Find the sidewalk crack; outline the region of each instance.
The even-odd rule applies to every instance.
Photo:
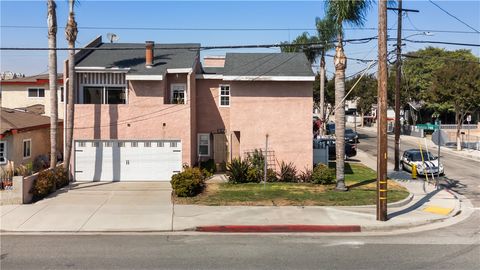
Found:
[[[78,232],[80,232],[83,228],[91,219],[106,203],[107,202],[112,198],[114,192],[112,191],[109,196],[105,199],[100,206],[95,209],[95,210],[88,218],[80,227],[77,231]]]

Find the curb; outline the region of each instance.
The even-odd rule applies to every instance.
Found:
[[[288,233],[296,232],[300,233],[311,232],[361,232],[361,226],[357,225],[215,225],[213,226],[199,226],[195,228],[195,231],[202,232],[212,232],[235,233],[250,233],[254,232],[269,233],[281,233],[290,232]]]

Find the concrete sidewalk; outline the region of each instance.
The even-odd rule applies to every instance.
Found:
[[[134,232],[201,230],[202,226],[249,225],[315,225],[330,226],[324,231],[335,232],[341,226],[358,226],[363,231],[389,231],[410,228],[445,220],[459,213],[462,208],[462,202],[452,194],[445,190],[438,190],[422,181],[401,180],[398,182],[408,188],[412,195],[402,202],[389,206],[389,220],[385,222],[375,221],[375,206],[341,207],[292,207],[208,206],[182,205],[172,205],[170,199],[170,190],[160,189],[153,192],[145,190],[111,190],[102,188],[92,191],[73,189],[62,190],[51,197],[30,205],[1,206],[1,230],[11,232],[117,232],[121,231]]]

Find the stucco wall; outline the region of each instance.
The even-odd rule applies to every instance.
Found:
[[[128,104],[109,105],[93,104],[75,104],[75,119],[74,140],[83,139],[122,139],[126,140],[133,139],[181,139],[183,145],[182,158],[184,163],[191,163],[191,140],[190,117],[190,104],[163,104],[164,97],[165,81],[129,81]]]
[[[45,115],[50,116],[50,93],[49,89],[48,84],[40,85],[33,85],[2,85],[2,97],[1,101],[2,107],[11,108],[25,107],[37,104],[41,104],[45,106]],[[41,88],[45,89],[45,97],[36,97],[34,98],[28,97],[28,88]],[[64,103],[60,101],[60,90],[58,92],[58,115],[59,119],[63,119],[64,111]],[[58,89],[62,86],[59,84]]]
[[[265,135],[269,134],[269,149],[274,150],[277,161],[293,162],[299,170],[312,167],[312,136],[311,115],[313,103],[312,98],[312,82],[230,82],[231,99],[230,112],[230,131],[240,131],[240,152],[243,156],[245,151],[265,147]]]
[[[49,159],[50,145],[50,129],[48,128],[39,129],[25,132],[20,132],[14,135],[9,135],[3,140],[7,142],[7,160],[13,162],[15,168],[20,165],[30,163],[28,162],[33,162],[36,157],[40,155],[46,155]],[[31,139],[31,154],[29,158],[23,158],[23,140],[27,139]],[[63,130],[60,125],[57,132],[58,136],[57,145],[57,151],[63,152]],[[6,164],[1,166],[6,167]]]

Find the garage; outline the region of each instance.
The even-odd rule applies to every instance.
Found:
[[[79,140],[75,142],[75,179],[78,181],[170,181],[172,175],[181,171],[182,165],[182,146],[180,140],[145,140],[139,141],[135,140]]]

